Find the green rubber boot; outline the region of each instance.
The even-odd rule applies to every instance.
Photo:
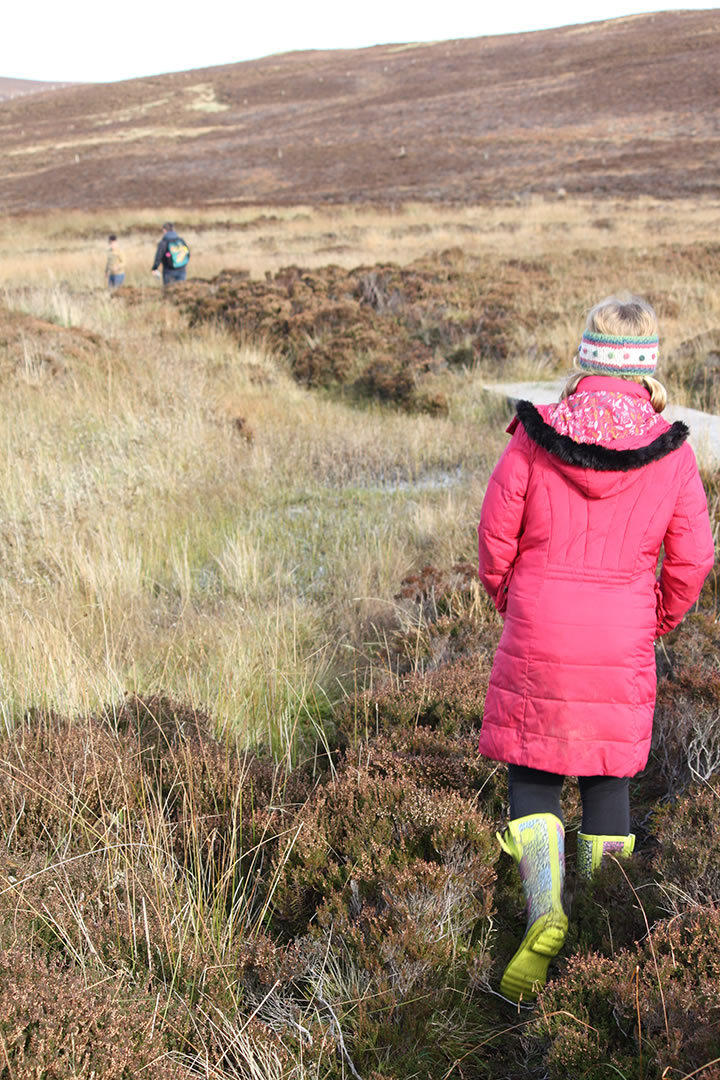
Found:
[[[510,821],[504,832],[497,835],[501,847],[518,862],[527,904],[528,925],[524,939],[505,970],[501,982],[501,993],[514,1001],[535,999],[537,988],[545,984],[550,960],[560,951],[566,936],[568,921],[562,906],[562,895],[564,882],[564,830],[562,822],[553,814],[543,813],[530,815]]]
[[[624,836],[607,836],[588,834],[577,832],[577,872],[578,878],[590,880],[595,872],[599,867],[605,855],[613,854],[620,858],[628,858],[634,850],[635,834]]]

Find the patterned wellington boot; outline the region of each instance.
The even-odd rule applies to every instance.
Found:
[[[534,999],[538,987],[545,984],[550,960],[558,953],[564,943],[568,922],[562,906],[562,896],[564,881],[564,830],[562,822],[552,813],[539,813],[511,820],[503,833],[497,834],[501,847],[518,862],[527,904],[528,925],[524,939],[505,970],[501,982],[501,993],[515,1001]]]
[[[577,877],[589,881],[600,865],[604,856],[612,854],[622,858],[628,858],[634,850],[635,834],[624,836],[607,836],[587,834],[578,831],[577,838]]]

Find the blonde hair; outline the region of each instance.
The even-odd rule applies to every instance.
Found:
[[[650,337],[658,333],[658,321],[655,311],[649,303],[641,298],[628,293],[617,296],[611,296],[601,301],[590,310],[587,318],[585,330],[601,334],[618,337],[624,335],[630,335],[640,337]],[[649,374],[626,375],[613,373],[613,377],[624,378],[642,385],[649,391],[651,403],[656,412],[662,412],[667,404],[667,392],[663,384]],[[575,371],[567,380],[560,394],[561,401],[576,391],[579,384],[589,373],[584,371]]]

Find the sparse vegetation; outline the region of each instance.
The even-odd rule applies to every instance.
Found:
[[[285,257],[299,227],[307,238],[295,252],[319,249],[327,218],[298,210],[234,219],[223,233],[203,211],[203,245],[194,244],[195,280],[166,297],[140,278],[140,252],[152,246],[150,218],[125,212],[132,281],[110,298],[91,264],[108,223],[92,216],[3,223],[0,340],[3,457],[0,560],[0,1077],[211,1077],[220,1080],[395,1080],[619,1075],[653,1080],[719,1076],[718,947],[720,784],[717,573],[710,576],[695,612],[658,647],[660,682],[653,753],[634,790],[638,855],[628,865],[609,864],[590,889],[575,881],[572,831],[580,819],[576,793],[565,791],[571,936],[537,1008],[516,1010],[495,993],[500,973],[523,929],[521,887],[493,839],[505,813],[505,771],[478,757],[475,745],[499,622],[475,579],[475,525],[486,479],[503,444],[509,409],[482,389],[492,376],[558,374],[566,369],[583,311],[600,293],[630,284],[659,304],[671,396],[718,409],[713,357],[720,319],[715,287],[720,258],[671,203],[657,232],[627,230],[626,276],[619,282],[614,230],[596,222],[653,221],[657,204],[595,209],[568,201],[522,208],[381,212],[337,210],[336,235],[349,243],[342,267]],[[218,236],[253,244],[263,231],[277,240],[276,253],[222,274]],[[448,244],[449,221],[472,220],[488,250]],[[718,473],[704,474],[714,523],[718,523]],[[393,229],[393,264],[377,248]],[[551,243],[564,213],[566,247]],[[30,255],[42,234],[51,255]]]

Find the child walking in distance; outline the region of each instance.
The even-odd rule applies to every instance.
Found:
[[[498,838],[503,849],[518,862],[527,902],[528,925],[525,937],[504,972],[500,989],[511,1000],[531,999],[546,981],[549,962],[563,946],[568,923],[563,907],[564,837],[560,795],[565,775],[577,776],[583,805],[577,857],[578,875],[589,879],[607,853],[629,857],[635,842],[630,830],[629,779],[645,767],[649,753],[656,688],[654,640],[677,626],[694,602],[713,563],[714,550],[705,494],[684,423],[668,424],[661,416],[668,395],[654,376],[658,359],[658,326],[653,308],[639,297],[605,299],[590,311],[575,363],[579,370],[569,379],[557,404],[536,407],[522,400],[508,429],[512,437],[490,478],[479,525],[479,578],[505,621],[486,698],[479,751],[508,765],[510,821]],[[660,575],[656,573],[661,545],[665,550]]]
[[[125,279],[125,270],[124,261],[122,255],[118,249],[117,236],[111,233],[108,239],[108,251],[105,270],[105,274],[108,286],[111,290],[123,284]]]

